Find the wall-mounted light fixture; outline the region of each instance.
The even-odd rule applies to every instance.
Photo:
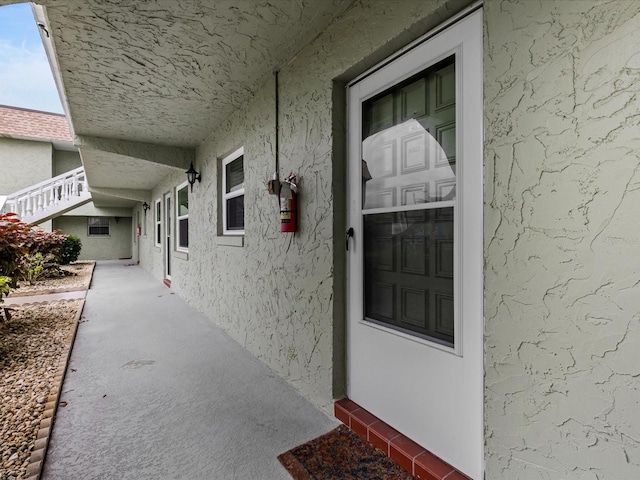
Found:
[[[151,208],[149,204],[145,201],[142,206],[145,213],[145,215],[147,211]]]
[[[195,170],[192,161],[189,168],[185,173],[186,173],[188,182],[191,187],[191,193],[193,190],[193,186],[196,181],[201,182],[201,174]]]

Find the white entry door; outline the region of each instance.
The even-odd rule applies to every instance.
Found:
[[[482,180],[482,110],[482,13],[481,9],[349,86],[349,171],[348,226],[354,229],[348,252],[348,396],[387,423],[476,480],[483,476],[483,439]]]
[[[164,210],[164,225],[165,239],[164,252],[165,278],[171,281],[171,261],[172,239],[172,227],[171,194],[167,192],[164,196],[165,209]]]

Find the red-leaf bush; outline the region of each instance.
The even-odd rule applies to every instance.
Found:
[[[46,232],[38,228],[32,228],[18,219],[14,213],[0,214],[0,276],[12,277],[12,283],[14,287],[20,270],[25,256],[40,253],[44,255],[51,253],[57,256],[59,250],[66,240],[66,236],[57,230],[53,232]]]

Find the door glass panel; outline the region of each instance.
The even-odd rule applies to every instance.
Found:
[[[363,170],[363,209],[385,208],[455,200],[456,186],[455,168],[456,156],[455,83],[454,57],[452,56],[400,85],[368,101],[363,104],[363,139],[362,148]]]
[[[449,208],[368,215],[364,216],[365,246],[364,272],[365,276],[365,318],[425,336],[435,338],[449,344],[453,344],[453,300],[454,296],[453,243],[453,207]]]
[[[450,345],[454,344],[454,224],[456,188],[456,145],[455,62],[452,56],[363,104],[362,161],[362,192],[364,223],[364,312],[367,320]]]

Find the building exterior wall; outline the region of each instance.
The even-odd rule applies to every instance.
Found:
[[[196,167],[202,174],[202,183],[196,184],[190,199],[190,253],[177,255],[172,267],[172,286],[188,301],[222,327],[243,346],[287,379],[316,404],[329,408],[333,399],[344,393],[344,263],[345,194],[344,187],[344,85],[339,83],[352,78],[454,13],[469,1],[359,1],[280,72],[280,173],[283,177],[290,171],[297,173],[302,186],[299,199],[300,227],[295,235],[279,233],[278,201],[267,193],[265,184],[275,171],[275,109],[274,82],[270,78],[250,102],[212,132],[198,149]],[[242,146],[245,150],[245,233],[242,246],[233,246],[220,236],[219,172],[220,158]],[[141,263],[160,279],[163,275],[163,255],[150,236],[141,248]],[[180,171],[153,190],[151,214],[157,198],[185,180],[184,173]]]
[[[88,221],[86,216],[63,216],[53,219],[53,227],[68,235],[72,234],[78,236],[82,243],[82,247],[79,260],[107,260],[123,258],[128,258],[132,256],[132,245],[131,241],[132,233],[132,218],[129,216],[118,217],[118,222],[115,217],[110,217],[110,235],[104,237],[94,236],[88,237]]]
[[[485,372],[486,479],[630,479],[640,477],[639,363],[636,356],[640,348],[640,308],[638,205],[640,201],[640,172],[638,98],[640,87],[640,3],[622,0],[607,2],[579,1],[536,2],[492,0],[485,2],[485,332]]]
[[[53,154],[53,176],[57,176],[82,166],[82,164],[79,153],[75,151],[58,150],[54,149]]]
[[[162,247],[155,247],[155,212],[156,200],[160,199],[162,203],[162,212],[164,212],[164,195],[169,192],[172,197],[172,208],[175,208],[175,187],[183,183],[187,179],[183,171],[177,171],[176,173],[167,177],[154,188],[150,202],[151,209],[144,215],[141,208],[134,209],[134,215],[140,214],[142,231],[144,235],[140,242],[140,259],[143,266],[158,279],[163,279],[165,275],[165,242],[164,223],[162,223]],[[192,257],[194,246],[199,242],[194,237],[194,228],[193,211],[196,206],[199,185],[197,185],[189,198],[190,215],[189,220],[190,247],[188,254],[175,251],[175,244],[171,246],[172,270],[173,288],[181,292],[188,291],[190,284],[197,283],[197,279],[190,278],[186,265]],[[175,233],[175,224],[172,224],[172,232]]]
[[[555,479],[638,478],[640,457],[636,350],[640,347],[637,208],[640,197],[637,100],[640,68],[640,3],[624,1],[600,2],[573,0],[546,2],[487,0],[484,5],[485,181],[485,445],[486,479]],[[292,383],[313,402],[325,407],[342,392],[340,335],[344,313],[344,236],[344,83],[453,14],[464,2],[415,2],[359,1],[280,72],[280,173],[296,172],[301,179],[300,228],[296,235],[279,234],[277,202],[263,186],[274,172],[274,83],[270,79],[251,101],[210,134],[198,149],[196,166],[204,178],[190,196],[190,253],[172,253],[172,287],[249,350]],[[240,247],[220,236],[220,159],[242,145],[245,149],[245,234]],[[164,250],[154,246],[154,201],[184,181],[184,173],[176,172],[154,188],[140,243],[140,262],[160,280],[164,275]]]
[[[50,143],[6,138],[0,138],[0,164],[2,171],[0,178],[0,194],[8,195],[50,178],[53,170],[52,163],[52,154],[53,148]]]

